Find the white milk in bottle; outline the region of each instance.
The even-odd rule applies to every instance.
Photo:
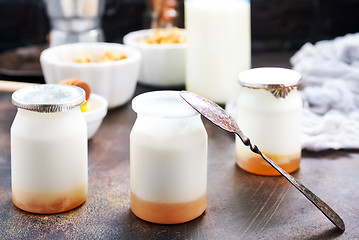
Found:
[[[186,89],[223,105],[229,98],[237,96],[240,88],[237,82],[237,77],[240,72],[250,68],[251,56],[250,31],[250,3],[246,0],[185,0],[185,25],[187,30],[188,38],[186,65]]]

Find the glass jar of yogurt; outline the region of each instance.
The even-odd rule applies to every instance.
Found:
[[[87,141],[87,126],[80,109],[81,104],[85,102],[85,93],[83,89],[73,86],[58,84],[44,84],[20,89],[13,93],[12,98],[13,104],[18,107],[18,111],[11,127],[11,163],[12,197],[14,204],[20,209],[34,213],[47,214],[63,212],[74,208],[82,204],[87,199],[88,172]]]
[[[206,210],[207,156],[207,134],[199,114],[182,99],[177,91],[158,91],[141,94],[132,100],[132,108],[138,114],[130,135],[130,159],[131,211],[140,218],[147,221],[162,224],[175,224],[189,221],[201,215]]]
[[[252,142],[258,146],[261,151],[287,172],[293,172],[299,168],[301,156],[301,123],[302,101],[297,90],[297,85],[301,77],[300,74],[293,70],[281,68],[257,68],[242,72],[239,76],[239,82],[242,88],[237,104],[237,121],[239,126],[243,132]],[[258,155],[251,152],[249,148],[245,146],[237,136],[236,139],[236,160],[239,167],[249,172],[262,175],[278,175],[280,174]]]

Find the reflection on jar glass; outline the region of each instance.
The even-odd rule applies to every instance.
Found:
[[[56,84],[52,85],[46,84],[29,87],[18,90],[12,95],[12,100],[18,111],[11,127],[11,164],[12,198],[14,203],[18,208],[30,212],[44,214],[58,213],[70,210],[82,204],[87,199],[88,174],[87,159],[87,126],[80,109],[81,104],[85,101],[85,92],[80,88],[73,86]]]
[[[137,114],[137,118],[130,135],[130,162],[131,184],[131,209],[135,215],[144,220],[162,224],[173,224],[187,222],[201,215],[206,208],[207,160],[207,135],[199,114],[181,99],[178,91],[159,91],[142,94],[136,97],[132,103],[132,107]]]
[[[299,168],[301,156],[301,122],[302,102],[297,89],[297,84],[301,77],[300,74],[292,70],[280,68],[257,68],[242,72],[239,76],[239,82],[242,88],[237,104],[237,122],[242,131],[254,143],[258,146],[261,151],[287,172],[293,172]],[[279,175],[279,173],[274,169],[258,155],[251,152],[249,148],[244,145],[237,136],[236,138],[236,160],[238,165],[243,169],[254,174],[267,175]]]

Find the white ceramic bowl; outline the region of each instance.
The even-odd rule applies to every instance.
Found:
[[[91,94],[88,103],[92,108],[90,111],[82,112],[87,124],[88,138],[88,139],[92,138],[99,128],[102,122],[104,117],[106,116],[108,107],[108,103],[106,99],[103,97],[99,95],[92,93]]]
[[[111,43],[97,42],[95,43],[78,43],[62,45],[46,49],[41,53],[40,60],[43,73],[46,83],[58,83],[64,79],[69,78],[80,78],[88,82],[93,92],[106,98],[108,102],[108,107],[113,108],[125,104],[133,95],[136,87],[141,61],[141,53],[136,49],[116,43]],[[127,58],[119,61],[80,63],[75,63],[77,57],[87,54],[96,58],[102,56],[107,51],[114,53],[125,53]]]
[[[149,85],[163,87],[180,86],[185,84],[185,68],[186,48],[186,44],[148,44],[142,41],[148,36],[153,35],[155,29],[146,29],[129,33],[125,35],[123,40],[125,45],[136,48],[141,51],[142,57],[142,62],[138,81],[144,84]],[[185,30],[181,28],[181,34],[185,34]]]

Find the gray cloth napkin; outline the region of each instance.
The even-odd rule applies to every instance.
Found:
[[[300,92],[304,104],[303,113],[303,125],[302,148],[314,151],[318,151],[328,149],[359,149],[359,33],[355,34],[350,34],[330,40],[320,41],[315,44],[306,43],[290,60],[294,70],[298,71],[302,76],[302,80],[303,88]]]

